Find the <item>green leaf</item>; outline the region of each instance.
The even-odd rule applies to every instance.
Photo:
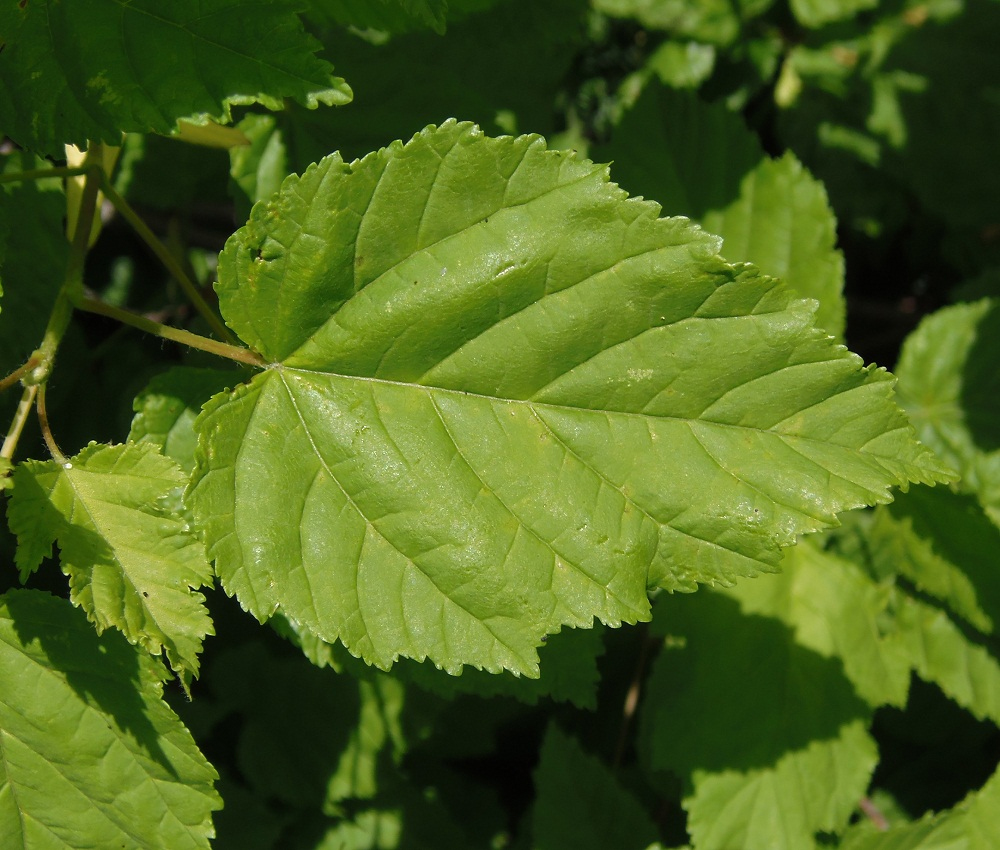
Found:
[[[337,57],[338,69],[352,80],[355,98],[348,110],[306,110],[292,105],[274,117],[288,167],[262,164],[275,188],[290,171],[302,171],[337,148],[345,160],[361,157],[400,138],[407,138],[430,121],[452,116],[474,118],[493,134],[524,132],[551,134],[561,129],[559,100],[585,42],[586,0],[548,0],[542,4],[503,0],[493,7],[450,22],[446,38],[427,31],[398,35],[385,44],[373,44],[339,28],[330,31],[324,40],[329,53]]]
[[[984,513],[974,498],[954,493],[944,488],[930,489],[919,487],[897,497],[893,504],[879,509],[868,537],[870,555],[881,574],[898,573],[913,582],[917,590],[943,602],[956,614],[983,634],[995,633],[1000,622],[1000,575],[996,569],[995,553],[1000,550],[1000,532]]]
[[[471,125],[450,122],[349,165],[334,155],[292,179],[232,237],[220,258],[218,292],[226,321],[273,365],[246,385],[209,403],[196,424],[202,438],[189,496],[225,589],[262,621],[279,609],[330,643],[338,639],[368,662],[385,667],[400,655],[430,660],[453,673],[464,664],[537,676],[536,647],[543,634],[600,620],[614,626],[648,617],[647,587],[688,588],[772,569],[796,535],[833,524],[842,509],[888,500],[891,485],[943,479],[944,472],[891,402],[891,376],[862,362],[811,326],[812,306],[751,267],[730,265],[717,256],[718,241],[682,219],[659,219],[657,205],[629,198],[608,181],[607,170],[567,152],[548,152],[539,137],[488,139]]]
[[[997,836],[1000,832],[1000,773],[995,773],[979,791],[970,794],[952,809],[936,814],[929,814],[917,822],[878,832],[868,823],[851,831],[840,846],[842,850],[991,850],[995,845]]]
[[[107,446],[92,444],[66,463],[29,461],[18,465],[14,472],[14,488],[8,513],[10,525],[18,538],[17,564],[24,578],[36,569],[55,541],[60,545],[63,571],[70,577],[71,597],[100,631],[114,625],[131,641],[158,655],[162,650],[176,671],[198,675],[198,658],[205,635],[214,633],[202,596],[196,589],[212,582],[212,572],[202,546],[174,506],[186,478],[174,462],[160,455],[154,446],[135,445]]]
[[[311,666],[303,657],[278,658],[258,644],[247,644],[218,658],[207,679],[223,704],[243,716],[238,746],[239,769],[258,792],[299,807],[321,807],[328,813],[338,813],[338,802],[349,799],[371,799],[379,790],[380,763],[386,759],[390,765],[404,753],[406,744],[399,722],[404,703],[404,685],[383,673],[364,681]],[[267,682],[266,690],[257,689],[257,682]]]
[[[539,658],[542,671],[538,679],[492,676],[480,670],[464,669],[460,676],[452,676],[427,664],[402,663],[392,669],[395,675],[441,697],[452,699],[461,694],[470,694],[486,698],[507,696],[533,706],[546,697],[556,702],[569,702],[580,708],[595,710],[597,706],[597,688],[600,678],[598,659],[604,652],[601,629],[568,629],[549,637],[544,646],[539,649]]]
[[[757,139],[743,124],[741,118],[721,104],[706,105],[694,95],[650,85],[621,121],[610,144],[597,149],[594,154],[616,161],[615,175],[625,188],[658,199],[669,213],[691,216],[707,230],[723,237],[722,253],[729,261],[752,262],[769,275],[781,278],[803,296],[819,301],[816,323],[838,339],[842,338],[845,318],[843,255],[835,248],[836,222],[824,189],[790,152],[773,161],[762,152]]]
[[[846,307],[843,296],[844,272],[844,257],[836,247],[836,222],[823,185],[813,177],[789,151],[779,160],[765,159],[742,180],[739,199],[724,209],[707,213],[700,222],[706,229],[723,237],[723,254],[731,260],[752,262],[767,273],[781,278],[804,297],[815,298],[819,303],[815,323],[840,340],[843,336]]]
[[[851,562],[820,551],[808,542],[803,542],[788,551],[782,563],[782,573],[752,582],[742,582],[732,588],[717,591],[738,601],[744,614],[774,617],[793,630],[796,643],[826,658],[837,658],[857,694],[873,708],[886,704],[902,707],[906,703],[910,674],[908,659],[895,644],[882,635],[880,626],[892,601],[890,586],[876,584]]]
[[[187,730],[162,700],[156,664],[115,635],[97,636],[82,614],[67,602],[36,591],[11,591],[0,597],[0,748],[0,830],[5,848],[117,847],[142,848],[208,848],[212,836],[211,811],[222,806],[212,786],[217,775],[198,750]]]
[[[946,612],[911,597],[902,597],[897,604],[891,637],[908,656],[916,673],[924,680],[936,684],[944,693],[979,719],[989,719],[1000,725],[1000,660],[991,649],[966,636]]]
[[[32,0],[23,4],[5,4],[0,19],[5,45],[0,60],[0,125],[17,143],[40,153],[61,155],[63,143],[71,142],[82,148],[91,139],[120,145],[122,131],[172,133],[179,119],[202,114],[226,122],[232,104],[258,103],[279,110],[285,97],[307,106],[345,104],[352,96],[343,80],[331,75],[331,66],[313,55],[319,44],[306,34],[293,9],[284,2],[261,4],[237,13],[226,0],[178,0],[167,5],[149,0],[76,0],[70,4],[48,0]]]
[[[245,117],[237,126],[250,140],[250,145],[230,148],[230,170],[232,193],[237,205],[237,216],[241,219],[247,218],[253,204],[276,193],[287,174],[293,169],[289,167],[287,146],[278,125],[276,116],[251,114]]]
[[[961,488],[977,494],[994,522],[1000,522],[1000,372],[996,367],[1000,354],[1000,302],[985,299],[977,302],[956,305],[942,309],[923,320],[918,328],[906,338],[899,358],[897,396],[908,413],[920,439],[962,474]]]
[[[135,413],[128,438],[129,442],[154,444],[166,456],[174,460],[187,474],[194,468],[194,454],[197,436],[194,430],[194,421],[202,406],[211,396],[237,384],[245,375],[232,371],[178,367],[156,376],[134,400],[133,407]]]
[[[807,27],[816,28],[832,22],[844,20],[855,16],[860,12],[877,7],[879,0],[791,0],[790,4],[794,15],[801,24]]]
[[[595,9],[612,16],[635,18],[645,27],[666,30],[675,35],[719,45],[731,43],[739,33],[741,25],[741,6],[754,11],[765,9],[770,4],[769,0],[742,0],[738,4],[727,0],[707,0],[697,3],[691,3],[686,0],[594,0]]]
[[[0,268],[3,285],[3,309],[0,313],[0,373],[7,374],[25,362],[42,340],[47,320],[63,277],[68,256],[68,244],[63,233],[63,219],[66,213],[66,202],[60,179],[4,184],[0,189],[0,221],[8,234]],[[4,174],[44,167],[44,162],[28,155],[15,153],[4,157]]]
[[[374,29],[390,32],[404,32],[421,27],[428,27],[440,34],[444,34],[448,7],[447,0],[309,0],[307,14],[319,22]]]
[[[624,850],[642,850],[657,837],[657,829],[638,801],[617,782],[610,769],[597,758],[585,752],[575,740],[564,733],[554,723],[550,723],[542,744],[540,760],[534,775],[536,798],[533,816],[533,849],[538,850],[558,850],[569,847],[579,850],[605,850],[612,847]]]
[[[816,831],[841,831],[865,791],[878,757],[875,744],[866,731],[872,709],[858,696],[838,657],[826,657],[799,642],[794,631],[776,618],[743,612],[729,595],[704,590],[692,597],[665,597],[657,601],[652,629],[666,638],[648,681],[641,714],[641,742],[653,770],[670,770],[685,780],[687,791],[684,802],[694,846],[702,850],[749,847],[797,850],[813,847]],[[793,612],[808,635],[808,604]],[[765,577],[757,582],[777,581],[785,577]],[[842,630],[850,635],[853,625]]]

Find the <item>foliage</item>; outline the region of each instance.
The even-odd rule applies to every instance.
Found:
[[[7,517],[0,544],[0,847],[278,848],[565,847],[901,850],[992,847],[1000,830],[1000,577],[1000,429],[995,392],[1000,215],[993,157],[1000,125],[990,34],[1000,22],[996,0],[873,3],[866,0],[568,0],[534,5],[505,0],[313,0],[302,5],[28,0],[0,10],[0,309],[0,384],[10,428],[0,453]]]

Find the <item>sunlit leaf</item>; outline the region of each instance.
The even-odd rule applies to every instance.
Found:
[[[202,442],[189,496],[225,588],[261,620],[280,610],[328,642],[339,639],[370,663],[386,666],[403,654],[456,671],[463,664],[536,676],[536,648],[543,634],[600,620],[614,626],[648,617],[647,587],[688,588],[772,569],[798,534],[834,524],[838,510],[888,500],[890,486],[942,480],[946,474],[891,402],[891,376],[862,362],[812,326],[812,306],[749,266],[732,266],[717,256],[718,240],[681,219],[660,219],[658,205],[626,197],[599,167],[568,152],[548,152],[538,137],[489,139],[470,125],[449,122],[349,165],[333,155],[284,186],[230,241],[220,259],[218,292],[226,321],[273,365],[249,383],[212,399],[197,422]]]
[[[63,569],[70,576],[71,598],[102,631],[112,625],[156,655],[164,650],[172,667],[197,675],[202,640],[214,631],[198,587],[211,583],[211,571],[202,546],[176,508],[185,479],[178,466],[149,445],[104,446],[93,444],[66,463],[29,461],[16,466],[8,520],[18,539],[17,565],[26,577],[58,541]]]

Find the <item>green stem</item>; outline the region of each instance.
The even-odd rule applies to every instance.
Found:
[[[46,406],[46,384],[38,385],[38,390],[36,402],[36,408],[41,432],[44,440],[54,460],[61,464],[65,464],[68,460],[58,447],[50,428]]]
[[[31,385],[25,387],[15,415],[0,451],[0,456],[8,460],[12,460],[15,451],[23,428],[31,411],[35,397],[38,391],[38,385]]]
[[[265,367],[269,364],[257,353],[249,349],[221,342],[159,323],[136,314],[91,298],[83,297],[76,303],[77,309],[111,318],[159,337],[245,364],[257,367]]]
[[[117,211],[121,214],[179,283],[188,297],[216,334],[223,340],[234,345],[238,340],[221,320],[204,299],[173,253],[164,245],[114,188],[103,171],[101,171],[102,189]]]
[[[22,182],[52,178],[62,178],[76,176],[87,173],[89,166],[69,167],[56,167],[0,174],[0,184],[16,182]]]
[[[80,211],[70,250],[64,281],[53,306],[42,342],[32,356],[39,363],[24,379],[26,383],[35,384],[44,383],[51,372],[57,350],[71,319],[75,301],[82,297],[83,287],[83,270],[89,244],[89,239],[96,210],[97,195],[101,180],[98,170],[91,168],[86,171],[87,176],[81,199]]]
[[[26,362],[2,379],[0,379],[0,392],[4,391],[12,386],[35,368],[39,364],[37,358],[33,356]]]

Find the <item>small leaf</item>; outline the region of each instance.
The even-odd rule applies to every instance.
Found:
[[[231,105],[258,102],[272,109],[281,109],[284,97],[308,106],[343,104],[351,99],[350,87],[331,73],[333,67],[313,55],[320,45],[306,34],[292,7],[281,1],[257,5],[248,14],[236,13],[227,0],[176,0],[167,5],[149,0],[75,0],[71,3],[33,0],[3,5],[0,18],[5,44],[0,60],[0,124],[18,144],[46,155],[60,152],[64,142],[84,147],[88,139],[120,144],[122,131],[173,133],[179,119],[203,115],[222,121],[228,121]]]
[[[841,850],[992,850],[1000,833],[1000,773],[995,773],[980,790],[972,793],[951,809],[940,813],[932,813],[915,822],[892,828],[884,832],[878,831],[870,823],[863,823],[849,832],[840,846]]]
[[[213,787],[217,774],[198,750],[187,730],[162,699],[156,664],[114,634],[97,635],[82,614],[67,602],[36,591],[11,591],[0,597],[0,812],[0,834],[4,848],[79,847],[208,848],[212,836],[211,811],[222,807]]]
[[[447,0],[308,0],[308,15],[322,22],[356,27],[362,29],[369,28],[398,33],[421,27],[428,27],[440,34],[444,34],[448,5]]]
[[[888,500],[890,486],[942,480],[946,474],[929,451],[916,443],[891,397],[892,377],[853,356],[812,325],[812,306],[751,267],[728,264],[717,255],[718,241],[682,219],[659,219],[659,206],[626,196],[608,181],[607,170],[567,152],[548,152],[538,137],[487,139],[472,125],[449,122],[348,165],[335,154],[285,184],[272,202],[260,204],[220,257],[218,292],[226,321],[273,365],[249,383],[211,401],[198,419],[199,453],[189,497],[226,590],[262,621],[279,610],[329,643],[338,639],[370,663],[386,667],[400,655],[430,660],[452,673],[464,664],[537,676],[536,648],[543,634],[600,621],[614,626],[648,617],[647,586],[686,589],[773,569],[798,534],[835,524],[837,511]]]
[[[577,742],[551,723],[542,744],[540,760],[534,776],[536,797],[533,819],[533,847],[537,850],[558,850],[569,847],[579,850],[606,850],[613,847],[622,850],[643,850],[658,836],[656,828],[639,802],[616,781],[610,769],[597,758],[583,751]]]
[[[214,631],[198,587],[211,583],[212,574],[201,544],[171,505],[176,502],[186,479],[173,461],[160,455],[155,447],[139,445],[107,446],[92,444],[67,463],[29,461],[16,466],[8,522],[18,537],[17,563],[23,579],[35,569],[57,540],[61,551],[63,571],[70,577],[71,599],[101,631],[112,625],[155,655],[164,650],[173,669],[197,676],[203,638]]]

